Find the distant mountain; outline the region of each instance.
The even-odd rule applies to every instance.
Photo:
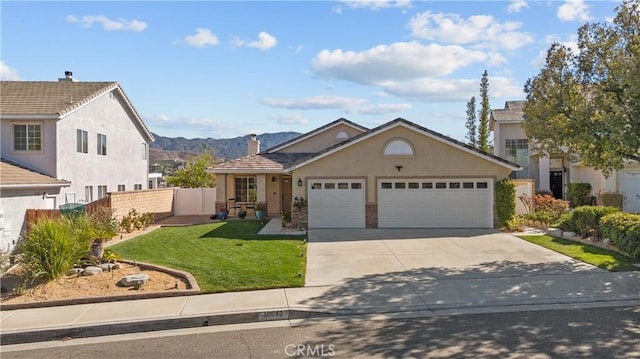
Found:
[[[251,135],[227,139],[216,139],[212,138],[202,139],[187,139],[183,137],[171,138],[153,134],[155,141],[150,146],[150,157],[151,161],[174,159],[184,159],[191,154],[195,154],[202,153],[205,148],[213,149],[217,158],[222,159],[233,159],[247,155],[247,144]],[[260,142],[260,147],[262,151],[287,141],[301,134],[297,132],[280,132],[276,133],[266,133],[256,136]]]

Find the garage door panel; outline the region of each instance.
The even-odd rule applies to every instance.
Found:
[[[309,225],[310,228],[365,228],[364,182],[361,180],[345,180],[337,179],[335,180],[315,180],[310,182],[309,193],[309,203],[308,207]]]
[[[492,227],[492,193],[489,181],[485,179],[477,180],[462,179],[406,180],[400,179],[396,180],[379,180],[378,187],[379,228],[483,228]],[[409,182],[414,182],[419,181],[419,186],[409,189]],[[479,183],[482,188],[477,188]],[[407,182],[404,186],[403,181]]]
[[[640,171],[619,171],[620,180],[620,192],[624,195],[623,210],[627,212],[634,213],[640,213]]]

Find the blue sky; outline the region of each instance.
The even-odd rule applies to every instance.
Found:
[[[398,1],[372,0],[368,1],[151,2],[33,2],[3,1],[1,5],[1,76],[3,80],[55,81],[69,69],[79,81],[118,81],[151,130],[161,136],[196,138],[229,138],[254,133],[289,131],[305,132],[342,117],[370,128],[400,117],[460,140],[465,140],[466,101],[478,93],[481,74],[486,69],[489,75],[491,108],[502,108],[505,101],[523,99],[522,89],[526,80],[536,75],[544,62],[544,54],[553,40],[575,47],[577,29],[586,22],[604,22],[613,19],[618,1]]]

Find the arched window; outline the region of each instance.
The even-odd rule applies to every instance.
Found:
[[[413,148],[410,143],[403,139],[394,139],[386,144],[383,153],[384,156],[413,156],[414,154]]]
[[[338,140],[345,140],[349,138],[349,134],[348,133],[344,131],[341,131],[337,133],[335,139]]]

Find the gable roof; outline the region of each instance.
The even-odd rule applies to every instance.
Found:
[[[113,92],[133,121],[137,128],[148,142],[154,142],[153,136],[146,126],[128,98],[118,83],[114,82],[36,81],[0,81],[0,117],[4,119],[62,119],[101,96]]]
[[[378,134],[398,126],[402,126],[422,134],[437,141],[456,147],[466,152],[515,171],[522,170],[521,166],[492,154],[483,152],[459,141],[401,118],[397,118],[378,127],[351,138],[343,142],[327,148],[317,153],[268,153],[249,156],[244,157],[218,165],[207,171],[213,173],[272,173],[289,172],[358,143]]]
[[[401,126],[415,131],[440,142],[456,147],[466,152],[474,155],[512,170],[518,171],[522,169],[520,165],[489,153],[484,152],[466,144],[444,135],[409,121],[402,118],[397,118],[367,132],[354,137],[342,143],[330,147],[322,151],[312,158],[306,161],[297,164],[287,169],[289,171],[302,167],[319,159],[344,149],[354,144],[362,141],[395,127]]]
[[[490,126],[492,130],[494,126],[494,122],[509,123],[519,123],[525,121],[525,114],[523,110],[526,101],[506,101],[504,109],[492,109],[490,112],[490,119],[491,117]]]
[[[340,118],[330,123],[309,132],[301,135],[290,140],[265,150],[265,153],[272,153],[283,149],[305,140],[316,135],[339,125],[343,124],[349,126],[358,130],[364,132],[368,131],[369,129],[356,123],[355,123],[344,118]]]
[[[66,187],[72,183],[65,180],[61,180],[29,169],[18,164],[3,158],[0,158],[0,188],[6,189],[13,188],[32,188],[55,187]]]

